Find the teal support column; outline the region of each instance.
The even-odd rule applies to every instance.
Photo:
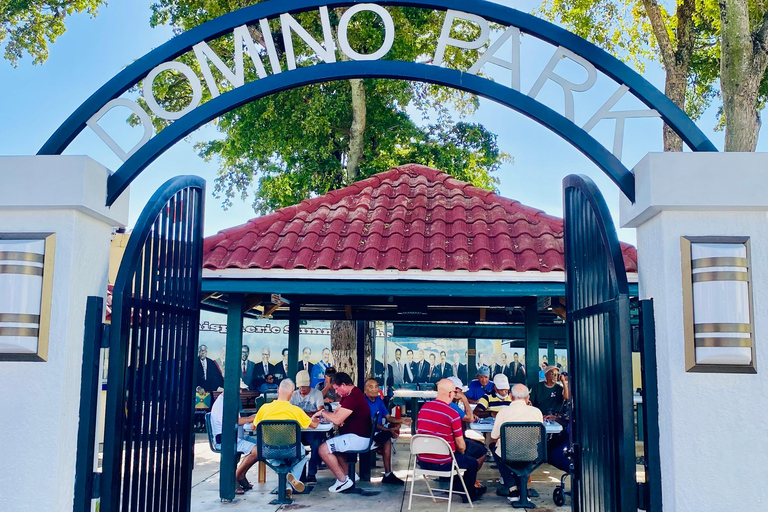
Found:
[[[555,345],[554,340],[548,340],[547,343],[547,356],[548,364],[550,365],[554,365],[555,363]]]
[[[288,346],[289,353],[288,358],[288,377],[292,379],[295,384],[295,379],[298,368],[300,340],[300,316],[301,304],[292,301],[290,305],[289,314],[289,323]]]
[[[237,427],[240,405],[240,393],[241,361],[243,334],[243,294],[230,294],[228,298],[227,318],[226,353],[224,387],[224,412],[223,410],[220,469],[220,499],[225,500],[233,500],[235,496],[235,486]]]
[[[539,319],[536,299],[534,298],[524,306],[524,319],[526,338],[526,349],[525,353],[526,369],[526,382],[529,388],[533,387],[538,381],[539,370],[538,357],[540,338],[539,340]]]

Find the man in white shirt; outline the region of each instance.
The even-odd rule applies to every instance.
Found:
[[[324,405],[324,399],[321,390],[311,388],[311,383],[310,374],[304,370],[300,370],[296,376],[296,381],[297,391],[291,396],[290,403],[299,407],[311,418],[318,411],[323,409]],[[310,446],[311,450],[311,455],[305,481],[307,483],[317,483],[316,475],[320,461],[319,448],[326,438],[325,432],[302,432],[302,442]]]
[[[255,443],[244,439],[245,434],[242,426],[253,422],[256,416],[251,414],[251,416],[238,418],[237,441],[237,452],[244,454],[236,471],[236,494],[241,494],[252,487],[246,478],[247,471],[255,464],[257,457],[257,448]],[[212,406],[210,415],[211,427],[211,433],[217,448],[221,450],[221,437],[223,420],[224,398],[224,393],[221,393]],[[241,389],[248,389],[241,380]]]
[[[491,436],[493,442],[491,446],[494,458],[505,486],[500,490],[499,494],[519,499],[519,479],[502,460],[500,437],[502,424],[510,422],[535,422],[544,423],[543,415],[539,409],[530,405],[529,400],[529,389],[523,384],[515,384],[511,390],[512,402],[507,406],[502,408],[497,415],[492,429]]]

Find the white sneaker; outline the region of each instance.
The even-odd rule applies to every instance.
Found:
[[[354,485],[354,482],[347,477],[343,482],[337,480],[329,489],[330,492],[337,493],[341,492],[350,488]]]

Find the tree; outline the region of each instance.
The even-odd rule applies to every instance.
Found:
[[[26,52],[34,58],[33,64],[43,64],[49,56],[48,43],[54,43],[57,37],[61,35],[66,31],[65,18],[76,13],[86,12],[94,18],[98,13],[98,6],[106,4],[106,0],[0,0],[0,43],[4,48],[4,57],[15,67]]]
[[[746,0],[718,0],[722,31],[721,84],[726,135],[725,151],[755,151],[760,127],[760,111],[765,105],[768,82],[765,75],[768,64],[768,12],[762,2],[750,2]]]
[[[768,43],[768,11],[760,0],[677,0],[675,14],[671,15],[655,0],[546,0],[541,11],[550,19],[560,21],[573,31],[621,58],[632,62],[641,69],[644,60],[656,58],[644,34],[652,34],[666,74],[665,94],[694,119],[698,118],[717,95],[721,96],[723,103],[719,113],[719,128],[725,128],[725,151],[755,151],[760,127],[760,113],[768,96]],[[682,142],[665,125],[664,146],[666,151],[682,151]]]
[[[458,178],[487,189],[493,189],[498,180],[491,175],[509,156],[498,149],[495,135],[481,125],[463,122],[460,117],[475,111],[478,98],[462,92],[424,84],[392,80],[356,79],[319,84],[283,92],[246,105],[218,118],[218,128],[224,137],[198,145],[198,151],[203,158],[220,162],[214,193],[222,197],[226,208],[237,195],[244,199],[253,192],[255,209],[264,213],[340,187],[402,163],[415,162],[438,167]],[[431,10],[409,8],[389,9],[398,30],[394,45],[386,58],[413,61],[433,54],[442,22],[442,14]],[[257,2],[213,0],[162,0],[153,5],[152,25],[170,24],[178,31],[184,31],[232,10]],[[362,11],[352,18],[349,31],[351,47],[362,53],[377,49],[383,40],[383,26],[377,15]],[[153,86],[154,95],[170,110],[188,103],[188,83],[169,72],[158,77]],[[316,11],[295,16],[315,37],[322,41],[322,28]],[[224,61],[231,60],[234,46],[233,37],[224,37],[208,43]],[[445,57],[455,66],[465,68],[478,57],[476,52],[454,51]],[[317,63],[313,51],[296,40],[299,66]],[[285,55],[279,24],[275,20],[269,27],[283,63]],[[434,118],[432,122],[422,126],[410,117],[409,108]],[[457,24],[453,31],[473,36],[477,26]],[[255,42],[265,41],[259,25],[248,27]],[[332,9],[330,13],[333,28],[346,9]],[[198,66],[193,54],[179,58],[192,67]],[[153,119],[158,131],[165,126],[165,121]],[[452,110],[458,114],[459,121],[453,119]],[[337,51],[337,60],[345,56]]]
[[[659,59],[666,72],[664,93],[693,119],[700,117],[717,93],[715,88],[719,63],[719,43],[717,37],[719,22],[713,0],[678,0],[675,12],[671,14],[655,0],[546,0],[540,11],[549,19],[561,23],[578,35],[594,43],[621,59],[632,64],[642,73],[647,62]],[[682,151],[682,141],[669,127],[664,125],[664,151]]]

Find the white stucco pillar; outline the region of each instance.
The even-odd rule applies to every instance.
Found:
[[[768,489],[765,462],[768,455],[768,288],[768,153],[661,153],[647,155],[634,169],[636,180],[636,204],[622,199],[620,218],[622,226],[637,228],[640,298],[654,298],[659,396],[659,417],[663,505],[665,512],[719,511],[723,510],[762,511],[768,507]],[[685,371],[681,249],[681,236],[716,236],[750,236],[757,374],[691,373]]]
[[[0,157],[0,233],[48,232],[56,234],[48,357],[46,362],[0,361],[0,435],[3,439],[0,460],[0,502],[4,511],[72,511],[75,473],[85,306],[87,295],[106,297],[110,242],[113,227],[125,226],[128,220],[128,193],[124,194],[112,208],[105,208],[107,169],[88,157],[72,156],[25,156],[21,157]]]

